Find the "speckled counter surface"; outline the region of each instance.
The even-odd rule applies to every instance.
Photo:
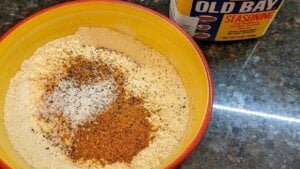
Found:
[[[215,87],[215,98],[211,122],[203,140],[196,149],[179,168],[184,169],[253,169],[300,169],[300,0],[287,0],[265,36],[261,39],[226,43],[199,43],[207,57],[212,71]],[[0,34],[2,34],[17,22],[34,12],[62,1],[58,0],[0,0]],[[140,3],[166,14],[168,9],[168,0],[139,0]]]

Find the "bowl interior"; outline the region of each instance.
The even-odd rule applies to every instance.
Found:
[[[23,60],[31,56],[36,49],[49,41],[68,35],[73,34],[78,28],[83,26],[106,27],[134,36],[141,41],[160,52],[166,57],[175,68],[182,80],[187,91],[190,103],[189,123],[183,139],[174,152],[162,163],[160,168],[170,167],[176,165],[190,152],[200,139],[205,131],[210,114],[212,92],[210,79],[207,66],[201,53],[199,53],[192,42],[178,29],[171,23],[154,13],[139,7],[125,3],[105,1],[85,1],[69,3],[54,7],[35,15],[28,19],[17,27],[4,38],[0,44],[0,139],[0,158],[13,168],[21,168],[25,169],[30,167],[16,152],[9,141],[3,122],[3,109],[6,91],[9,85],[9,81],[18,71]]]

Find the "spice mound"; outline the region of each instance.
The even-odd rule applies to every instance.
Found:
[[[42,96],[42,103],[39,114],[40,125],[46,138],[56,146],[63,150],[69,158],[76,162],[91,161],[100,163],[103,165],[119,162],[130,163],[134,156],[149,145],[150,140],[153,139],[153,127],[147,118],[153,113],[143,106],[143,99],[130,95],[124,88],[124,75],[120,70],[108,66],[98,59],[90,61],[81,56],[73,58],[69,58],[63,66],[64,69],[60,75],[50,76],[48,80],[50,82],[45,85],[45,92]]]

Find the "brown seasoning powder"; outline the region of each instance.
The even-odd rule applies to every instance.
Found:
[[[134,156],[138,154],[143,149],[147,147],[151,138],[151,134],[152,126],[147,118],[151,113],[144,108],[142,104],[142,100],[134,97],[127,99],[121,96],[115,101],[107,111],[97,116],[95,120],[86,123],[78,127],[78,129],[75,134],[75,138],[72,152],[70,152],[71,158],[75,160],[95,160],[99,161],[103,164],[107,163],[109,164],[117,162],[123,162],[130,163]]]
[[[90,61],[81,56],[74,58],[70,57],[66,65],[63,66],[65,70],[64,74],[56,77],[62,77],[59,79],[52,79],[49,76],[49,83],[45,87],[45,92],[53,92],[57,86],[58,81],[67,79],[75,81],[78,85],[85,84],[92,84],[112,77],[116,83],[116,91],[117,97],[115,101],[109,106],[107,110],[96,115],[94,119],[72,128],[68,119],[62,116],[60,111],[55,115],[49,115],[41,114],[39,118],[44,124],[48,125],[49,129],[41,129],[45,134],[45,138],[52,141],[53,145],[58,147],[64,151],[74,162],[84,162],[88,160],[98,162],[103,165],[110,164],[117,162],[121,162],[130,163],[136,154],[148,146],[153,136],[152,132],[154,132],[152,124],[147,119],[152,113],[143,107],[143,99],[131,96],[127,96],[123,86],[124,82],[124,75],[120,70],[111,67],[98,60],[96,61]]]

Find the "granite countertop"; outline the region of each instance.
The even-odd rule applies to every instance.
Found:
[[[207,43],[199,42],[209,62],[212,71],[215,87],[214,105],[211,122],[204,138],[197,148],[179,168],[184,169],[253,169],[300,169],[300,163],[300,0],[286,0],[280,12],[264,37],[259,39],[235,42],[217,43]],[[0,0],[0,34],[2,34],[17,22],[34,12],[46,7],[62,2],[62,0]],[[165,0],[130,0],[138,3],[143,4],[160,12],[167,15],[169,2]]]

